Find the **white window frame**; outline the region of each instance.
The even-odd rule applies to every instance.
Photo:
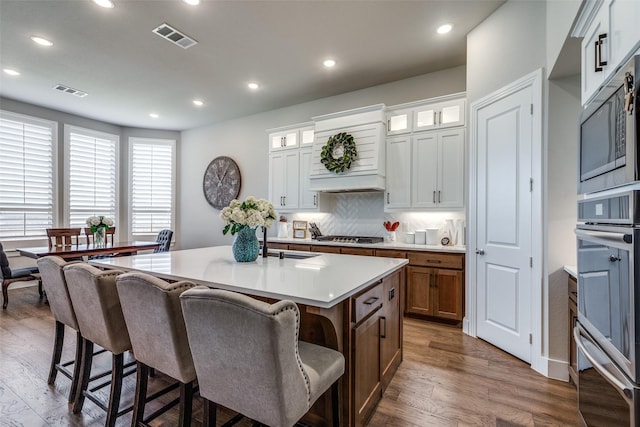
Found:
[[[5,119],[48,128],[51,130],[51,167],[52,193],[51,208],[52,226],[55,226],[59,221],[58,215],[59,209],[59,199],[58,176],[59,172],[58,167],[58,123],[54,121],[12,112],[5,110],[0,110],[0,117]],[[36,241],[46,241],[46,235],[43,228],[43,234],[36,236],[19,236],[3,238],[3,245],[5,250],[9,250],[21,246],[23,242],[32,245]]]
[[[115,169],[114,173],[115,181],[115,206],[113,219],[116,227],[116,234],[119,234],[120,228],[118,223],[120,208],[120,135],[103,132],[66,124],[64,126],[64,147],[65,151],[64,160],[64,198],[63,219],[65,226],[69,226],[70,222],[70,134],[75,133],[85,135],[91,137],[112,140],[115,142]],[[99,211],[95,214],[101,214]]]
[[[129,148],[128,184],[130,189],[133,189],[133,155],[134,145],[138,144],[157,145],[168,145],[171,149],[171,173],[172,177],[171,182],[171,222],[170,229],[175,231],[176,215],[176,140],[156,138],[130,137],[128,142]],[[156,238],[158,232],[140,233],[133,234],[133,191],[130,190],[128,196],[129,240],[152,240]]]

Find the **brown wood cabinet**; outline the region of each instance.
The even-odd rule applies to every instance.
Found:
[[[407,271],[406,313],[429,316],[436,318],[457,321],[461,321],[464,315],[463,295],[464,291],[464,254],[435,253],[422,252],[420,253],[408,253],[409,263]],[[423,266],[439,266],[436,268]]]
[[[401,303],[403,294],[401,286],[404,273],[402,269],[384,278],[379,284],[369,288],[352,299],[352,310],[353,316],[352,337],[355,350],[353,360],[353,382],[354,386],[353,405],[355,415],[354,426],[365,426],[402,360],[402,328]]]
[[[570,275],[568,277],[568,288],[569,328],[569,372],[570,382],[577,386],[578,377],[577,372],[577,350],[575,340],[573,334],[573,329],[578,316],[577,303],[577,282],[575,278]]]

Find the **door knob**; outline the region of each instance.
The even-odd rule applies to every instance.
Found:
[[[482,249],[476,249],[475,253],[479,255],[484,255],[485,253],[486,252]]]

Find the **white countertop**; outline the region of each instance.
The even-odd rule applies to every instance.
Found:
[[[336,246],[342,246],[362,248],[387,249],[423,251],[443,252],[456,253],[466,253],[466,246],[447,246],[437,245],[415,244],[409,244],[398,242],[387,242],[371,244],[355,243],[346,243],[326,241],[321,241],[313,240],[309,238],[305,239],[285,238],[267,237],[267,245],[270,242],[277,243],[298,244]]]
[[[577,278],[577,267],[575,266],[569,265],[565,265],[563,269],[566,272],[570,275],[575,278]]]
[[[330,308],[372,284],[408,263],[406,259],[349,255],[323,254],[304,259],[280,259],[276,257],[258,258],[255,262],[239,263],[234,260],[230,246],[221,246],[195,249],[91,260],[90,264],[102,267],[115,268],[127,271],[142,271],[168,280],[186,280],[202,285],[276,299],[288,299],[298,303],[324,308]]]

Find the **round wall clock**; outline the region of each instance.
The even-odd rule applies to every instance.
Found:
[[[237,197],[240,191],[241,183],[241,176],[239,168],[235,161],[229,157],[224,156],[220,156],[212,160],[205,172],[203,180],[203,189],[204,195],[209,204],[217,209],[222,209],[230,204],[230,202]]]

